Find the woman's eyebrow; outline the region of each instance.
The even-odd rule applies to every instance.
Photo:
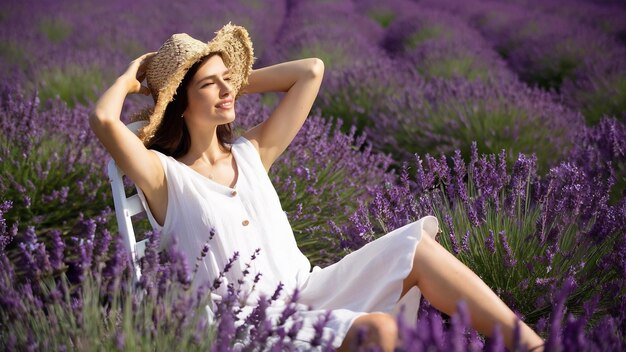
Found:
[[[217,74],[212,74],[214,75],[209,75],[205,77],[204,77],[197,82],[199,83],[207,79],[213,78],[217,77]],[[222,73],[222,76],[230,73],[230,72],[229,68]]]

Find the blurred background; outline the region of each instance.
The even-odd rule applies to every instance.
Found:
[[[41,103],[57,97],[72,107],[78,104],[89,106],[135,57],[158,48],[172,33],[185,32],[201,40],[210,40],[214,32],[227,22],[245,26],[252,35],[258,67],[314,55],[324,60],[328,71],[316,106],[323,117],[335,117],[345,121],[344,130],[355,124],[359,132],[366,132],[373,147],[403,159],[414,153],[449,153],[458,147],[467,158],[470,144],[474,139],[482,151],[498,153],[503,147],[512,158],[519,152],[538,153],[541,171],[547,171],[550,164],[561,159],[576,140],[575,132],[583,125],[596,125],[604,115],[624,121],[626,108],[626,11],[619,1],[554,0],[542,1],[484,1],[428,0],[352,1],[238,0],[226,2],[198,1],[156,2],[27,1],[2,3],[0,69],[6,81],[15,82],[29,92],[37,91]],[[271,107],[277,101],[274,95],[264,95],[261,103]],[[151,100],[131,97],[130,102],[147,104]]]

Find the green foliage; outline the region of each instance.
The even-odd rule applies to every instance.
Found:
[[[394,21],[396,17],[394,12],[388,9],[380,8],[375,8],[367,12],[367,16],[374,20],[384,28],[386,28]]]
[[[525,77],[527,82],[531,84],[535,84],[545,89],[552,89],[559,90],[564,80],[567,79],[572,78],[575,70],[579,64],[578,60],[575,58],[564,55],[564,56],[555,58],[547,59],[541,63],[538,67],[528,73]]]
[[[552,47],[543,54],[538,57],[532,57],[526,58],[530,61],[523,70],[521,77],[527,82],[531,84],[535,84],[545,89],[553,89],[559,92],[564,81],[570,79],[574,79],[576,70],[584,64],[583,59],[589,55],[583,51],[589,48],[583,48],[574,38],[565,38]],[[603,50],[597,46],[596,50]]]
[[[480,61],[473,57],[469,56],[462,57],[451,57],[438,60],[429,60],[419,64],[417,68],[420,73],[426,77],[437,77],[446,78],[462,77],[470,80],[474,80],[478,79],[484,81],[488,80],[489,74],[489,68],[484,66]]]
[[[128,57],[133,58],[140,56],[148,51],[142,44],[135,40],[131,39],[125,39],[126,40],[121,41],[118,45],[124,55]],[[103,47],[106,43],[102,43]]]
[[[398,114],[388,107],[391,103],[389,99],[400,96],[404,93],[405,85],[410,83],[410,78],[397,70],[390,69],[385,62],[365,61],[345,70],[330,72],[324,87],[320,90],[319,97],[315,103],[323,116],[341,119],[346,122],[343,126],[343,132],[347,133],[352,125],[356,126],[356,131],[361,132],[367,127],[373,127],[376,123],[375,119],[389,112],[389,117]]]
[[[39,29],[50,41],[54,43],[58,43],[62,41],[68,37],[71,33],[73,29],[71,25],[67,22],[61,19],[57,18],[43,18],[39,23]]]
[[[290,51],[290,54],[287,60],[294,60],[312,57],[316,57],[320,59],[324,62],[325,69],[328,70],[340,69],[350,65],[354,62],[351,58],[340,45],[330,46],[317,42],[312,42],[296,51]]]
[[[592,125],[598,123],[604,115],[613,116],[626,122],[626,75],[622,74],[609,77],[593,77],[593,89],[588,89],[583,87],[572,94],[574,102],[578,105],[586,119],[587,123]]]
[[[36,139],[32,138],[30,149],[15,148],[15,142],[0,135],[0,150],[2,154],[0,161],[0,167],[3,171],[0,182],[3,187],[3,200],[13,200],[13,207],[5,216],[9,224],[19,223],[20,227],[33,226],[43,232],[49,229],[59,229],[65,233],[69,232],[81,216],[91,217],[100,214],[110,203],[111,197],[108,182],[100,169],[96,169],[89,159],[90,151],[86,145],[84,150],[73,149],[78,146],[68,145],[67,140],[53,135],[49,135]]]
[[[310,231],[314,229],[326,228],[328,221],[331,220],[337,223],[346,223],[349,216],[358,206],[353,200],[364,194],[364,189],[356,186],[350,187],[336,187],[336,185],[346,178],[345,171],[328,164],[326,168],[319,171],[314,182],[310,183],[303,180],[294,183],[292,190],[295,193],[295,197],[285,192],[280,192],[279,196],[283,209],[296,220],[290,222],[299,248],[309,259],[313,263],[319,263],[323,260],[329,259],[322,256],[323,251],[334,253],[335,249],[334,244],[330,242],[317,231]],[[276,173],[283,180],[291,175],[294,166],[280,168]],[[316,210],[314,214],[304,215],[299,215],[303,206],[310,210]],[[307,189],[312,188],[321,191],[317,194],[312,193]],[[330,188],[335,188],[331,192]]]
[[[263,10],[265,6],[265,4],[260,0],[240,0],[240,1],[242,5],[250,7],[251,9],[258,10]]]
[[[503,98],[496,101],[477,98],[472,101],[460,101],[448,100],[443,104],[429,104],[425,102],[420,112],[412,111],[408,112],[411,116],[405,119],[399,119],[401,126],[395,134],[399,146],[408,152],[435,155],[451,153],[455,149],[459,149],[465,159],[469,159],[471,145],[474,140],[478,143],[478,149],[491,154],[498,154],[502,149],[506,150],[508,158],[515,159],[520,152],[527,154],[535,153],[537,155],[539,172],[544,174],[565,150],[556,151],[550,140],[554,132],[547,128],[545,120],[534,116],[530,116],[532,112],[508,102]],[[429,135],[429,133],[446,139],[438,143],[423,143],[423,140],[416,137]],[[420,119],[423,123],[419,126],[414,123],[416,119]],[[428,131],[423,129],[424,124],[428,126]]]
[[[261,104],[269,108],[273,108],[277,106],[277,105],[280,101],[280,94],[276,92],[269,92],[267,93],[262,95],[260,99]]]
[[[19,66],[21,69],[25,69],[28,65],[27,60],[27,54],[23,48],[18,44],[12,41],[2,40],[0,42],[0,58],[5,61],[11,64]]]
[[[394,87],[373,84],[371,85],[364,81],[360,84],[339,86],[340,91],[329,94],[321,93],[325,95],[324,99],[319,99],[317,102],[323,116],[338,118],[349,122],[350,125],[355,125],[358,131],[362,131],[366,126],[373,127],[372,114],[377,109],[380,102],[388,95],[392,94]],[[347,124],[343,126],[343,132],[347,132],[349,125]]]
[[[451,34],[447,31],[440,25],[433,24],[433,25],[424,26],[424,27],[408,36],[406,40],[405,44],[408,49],[414,49],[424,42],[428,40],[440,38],[450,38]]]
[[[113,295],[104,292],[107,284],[99,273],[88,272],[81,286],[71,289],[65,274],[56,279],[50,278],[35,282],[49,300],[43,303],[43,308],[27,297],[23,298],[24,315],[17,319],[12,319],[10,324],[0,331],[0,341],[8,341],[10,336],[14,336],[16,346],[27,346],[30,340],[36,341],[38,349],[57,351],[61,350],[78,351],[110,351],[114,350],[137,351],[173,350],[196,351],[205,351],[210,349],[214,339],[214,327],[210,327],[200,340],[194,337],[195,327],[206,313],[204,305],[209,303],[209,295],[192,311],[186,311],[184,319],[176,309],[176,304],[192,297],[193,293],[175,281],[166,287],[167,291],[160,300],[146,294],[140,301],[137,291],[134,295],[128,288],[131,280],[126,276],[116,278],[118,289],[113,291]],[[10,317],[5,316],[4,312],[0,312],[0,320],[7,322]],[[124,280],[129,281],[124,285],[120,285]]]
[[[454,246],[450,233],[454,232],[454,240],[461,249],[455,256],[472,270],[509,306],[523,315],[523,320],[531,324],[548,316],[553,308],[549,297],[553,285],[560,286],[565,278],[573,274],[578,284],[566,302],[568,311],[577,315],[583,313],[583,303],[603,293],[599,291],[605,283],[617,278],[617,270],[602,270],[600,260],[611,252],[617,234],[603,242],[596,243],[589,237],[585,238],[580,235],[593,226],[593,220],[586,228],[581,228],[576,225],[578,219],[574,219],[564,228],[560,228],[553,224],[547,224],[546,232],[554,235],[558,239],[552,242],[548,240],[542,241],[536,233],[538,220],[542,211],[541,206],[529,201],[532,191],[529,185],[525,191],[524,199],[517,198],[513,216],[509,216],[500,207],[504,202],[506,190],[500,192],[499,206],[492,200],[487,203],[485,221],[479,226],[473,226],[469,220],[466,206],[461,204],[452,205],[442,196],[433,211],[439,219],[443,219],[447,213],[452,219],[453,228],[449,228],[445,221],[440,221],[440,226],[443,232],[438,241],[453,254]],[[504,232],[511,250],[514,265],[507,265],[507,254],[500,238],[500,232]],[[612,303],[611,298],[602,298],[599,308],[594,314],[600,316],[607,313],[606,308]],[[470,174],[467,188],[470,199],[474,199],[480,195],[475,191]],[[496,250],[493,254],[485,243],[491,229]],[[463,250],[462,246],[466,232],[470,232],[467,243],[468,250]],[[548,263],[545,259],[546,253],[553,253],[553,260]],[[440,183],[439,194],[445,194],[446,185]]]
[[[490,208],[488,212],[487,222],[479,227],[472,227],[466,222],[462,210],[454,209],[454,230],[457,242],[463,241],[460,235],[470,230],[469,252],[462,252],[456,257],[469,267],[512,308],[522,313],[527,322],[534,323],[539,319],[548,315],[552,308],[550,302],[539,298],[549,292],[552,284],[560,285],[572,267],[581,269],[577,274],[580,285],[568,300],[568,310],[574,314],[582,314],[582,303],[599,293],[596,289],[613,278],[614,273],[601,277],[596,281],[585,280],[598,270],[599,260],[611,250],[611,242],[606,242],[601,245],[574,243],[578,229],[571,225],[560,240],[561,248],[573,256],[567,256],[560,252],[555,253],[554,262],[550,265],[536,261],[537,257],[549,250],[549,246],[532,235],[535,229],[534,222],[538,216],[538,210],[534,210],[520,221],[506,217]],[[518,264],[508,269],[504,263],[504,249],[498,238],[500,230],[505,232]],[[495,235],[496,253],[492,253],[486,248],[485,244],[490,228]],[[451,238],[445,236],[451,232],[443,224],[444,233],[440,242],[452,252]],[[529,265],[534,266],[532,271],[528,270]]]
[[[66,102],[70,107],[74,107],[76,103],[86,105],[97,98],[96,92],[101,89],[107,78],[102,69],[98,67],[85,67],[73,64],[62,68],[58,67],[54,67],[40,73],[40,83],[38,88],[41,101],[57,97]]]

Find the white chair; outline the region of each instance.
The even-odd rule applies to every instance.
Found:
[[[135,287],[141,276],[139,261],[145,254],[145,250],[148,240],[136,241],[132,220],[132,216],[146,212],[137,193],[127,197],[125,191],[123,180],[123,174],[122,170],[118,168],[114,160],[112,158],[108,163],[108,175],[111,185],[114,203],[116,218],[120,233],[124,239],[124,243],[129,254],[131,263],[133,268],[132,272],[133,278],[133,287]],[[145,121],[138,121],[126,125],[131,131],[137,134],[139,129],[148,123]]]
[[[146,245],[149,243],[147,239],[137,242],[132,221],[132,216],[147,212],[146,211],[137,193],[127,197],[124,186],[123,177],[124,173],[117,166],[112,158],[108,163],[108,175],[111,185],[114,203],[116,218],[119,230],[124,239],[124,243],[129,254],[132,267],[132,287],[135,288],[141,277],[141,269],[139,265],[139,260],[144,257]],[[126,125],[131,131],[137,134],[139,129],[148,123],[145,121],[138,121]],[[215,307],[214,305],[212,310],[207,304],[206,310],[210,325],[214,322],[215,318],[213,311]],[[214,302],[221,300],[220,296],[211,292],[211,297]],[[143,297],[143,292],[138,293]]]

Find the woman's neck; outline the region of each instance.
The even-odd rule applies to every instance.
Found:
[[[191,143],[190,147],[187,153],[178,160],[184,163],[190,165],[200,160],[211,165],[224,158],[230,151],[224,149],[219,142],[217,135],[217,126],[210,128],[189,128]]]

